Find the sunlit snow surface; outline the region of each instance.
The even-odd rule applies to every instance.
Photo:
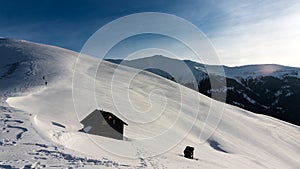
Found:
[[[222,104],[214,101],[194,91],[150,73],[127,67],[122,67],[116,71],[117,65],[103,61],[98,68],[99,60],[88,56],[83,56],[78,67],[74,70],[78,54],[61,48],[21,41],[2,39],[0,43],[1,63],[1,75],[5,75],[0,80],[1,95],[0,120],[1,130],[0,141],[0,167],[63,167],[128,168],[247,168],[300,168],[300,127],[269,117],[258,115],[226,104],[224,108],[224,114],[220,117],[220,113],[210,109],[212,104]],[[78,122],[96,108],[100,108],[112,112],[128,123],[125,129],[125,141],[120,141],[98,136],[87,135],[77,131],[83,126]],[[194,160],[184,159],[182,155],[186,144],[195,147]],[[74,73],[76,78],[80,79],[81,83],[72,84]],[[214,128],[219,118],[222,118],[216,130]],[[209,110],[212,120],[206,121]],[[207,139],[205,138],[213,131],[213,135]],[[64,128],[53,124],[62,124]],[[95,79],[95,84],[89,81]],[[43,85],[46,80],[48,85]],[[194,122],[193,128],[189,130]]]

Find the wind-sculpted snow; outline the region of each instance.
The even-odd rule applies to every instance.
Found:
[[[6,51],[1,66],[19,62],[19,66],[7,76],[1,79],[1,91],[0,124],[1,128],[0,143],[0,167],[23,168],[64,168],[68,167],[79,168],[197,168],[281,168],[300,168],[300,127],[269,117],[252,113],[229,105],[225,105],[223,117],[219,117],[219,112],[210,111],[210,121],[206,121],[211,104],[220,103],[187,88],[148,72],[141,71],[123,66],[116,72],[117,65],[102,61],[102,67],[98,71],[95,78],[94,70],[98,69],[98,59],[87,56],[81,57],[81,64],[76,68],[78,77],[88,80],[93,79],[96,81],[91,85],[84,80],[75,86],[72,85],[73,72],[77,57],[76,53],[59,48],[27,42],[9,40],[0,44],[0,51]],[[79,121],[88,114],[92,112],[95,108],[104,109],[124,118],[128,124],[125,128],[125,140],[121,141],[99,136],[88,135],[77,131],[83,127]],[[184,148],[188,145],[195,147],[194,160],[187,159],[182,156]],[[145,111],[141,116],[133,116],[133,112],[127,107],[128,98],[136,109]],[[81,99],[75,112],[73,102],[73,94],[77,95]],[[98,99],[99,107],[93,107],[94,98]],[[167,137],[154,137],[168,131]],[[215,120],[222,119],[214,131]],[[185,131],[185,126],[193,124],[191,130]],[[126,83],[127,77],[134,77],[130,83]],[[212,130],[213,134],[208,139],[204,139]],[[48,86],[44,84],[43,75],[48,82]],[[72,87],[76,88],[76,93],[72,94]],[[114,84],[108,83],[114,78]],[[111,88],[113,88],[116,93],[111,93]],[[144,123],[138,123],[134,120],[139,120]],[[173,140],[179,140],[175,145]],[[194,103],[200,107],[193,107]],[[154,155],[157,151],[162,153]],[[167,151],[161,151],[167,147]],[[9,58],[14,58],[11,62]],[[197,116],[193,116],[198,112]]]
[[[284,66],[273,64],[249,65],[244,66],[232,67],[213,65],[207,65],[193,61],[176,59],[158,55],[143,58],[130,60],[110,59],[106,60],[113,63],[120,64],[140,69],[146,66],[159,66],[161,70],[171,70],[172,74],[167,74],[160,71],[148,69],[148,71],[174,81],[180,84],[200,92],[205,95],[217,100],[222,101],[227,103],[256,113],[263,114],[280,119],[293,124],[300,125],[299,107],[297,102],[300,98],[300,94],[299,90],[300,86],[300,68]],[[226,100],[211,97],[213,93],[226,93]],[[216,79],[215,82],[224,81],[221,79],[226,79],[226,84],[211,86],[212,79]],[[216,70],[221,67],[224,69],[225,74],[220,74]],[[192,79],[188,72],[192,72],[194,76]]]

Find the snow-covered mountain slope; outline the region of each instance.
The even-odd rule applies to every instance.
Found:
[[[0,73],[0,93],[7,92],[11,95],[11,92],[15,93],[22,92],[35,86],[39,86],[44,83],[43,76],[47,77],[48,82],[54,78],[62,78],[67,75],[67,76],[71,73],[73,64],[74,57],[77,56],[77,53],[67,50],[58,50],[59,48],[52,46],[42,45],[44,44],[29,43],[25,41],[19,41],[5,38],[1,38],[0,41],[1,52]],[[62,55],[66,57],[56,57]]]
[[[148,71],[166,78],[193,89],[205,95],[210,97],[213,92],[227,92],[226,103],[237,106],[252,112],[268,115],[300,126],[300,118],[298,101],[300,98],[300,68],[290,67],[272,64],[254,65],[250,65],[234,67],[207,65],[188,60],[180,60],[157,55],[150,57],[132,60],[107,60],[111,62],[141,69],[156,67],[155,71],[152,69],[147,69]],[[215,82],[221,81],[221,83],[212,88],[211,84],[211,79],[216,79]],[[225,69],[222,75],[220,69]],[[226,83],[220,84],[225,81],[222,79],[226,79]]]
[[[6,76],[1,79],[1,127],[4,132],[0,136],[2,140],[8,140],[1,142],[0,166],[4,167],[15,166],[63,167],[68,166],[76,167],[117,168],[279,168],[299,168],[300,147],[300,128],[296,126],[265,116],[256,114],[228,105],[224,105],[224,115],[220,112],[223,107],[223,103],[215,101],[190,89],[156,75],[143,71],[102,61],[99,68],[97,57],[81,56],[76,66],[77,53],[59,48],[22,41],[8,40],[1,40],[0,49],[2,69]],[[77,131],[83,126],[78,122],[96,108],[111,111],[129,124],[125,128],[125,141],[120,141],[98,136],[88,135]],[[194,161],[181,156],[186,145],[195,147]],[[20,63],[13,71],[7,71],[6,66],[15,63]],[[48,85],[43,85],[46,80]]]

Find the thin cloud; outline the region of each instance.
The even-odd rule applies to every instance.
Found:
[[[211,39],[215,45],[220,55],[222,62],[227,65],[238,65],[264,63],[276,63],[280,64],[300,67],[300,51],[299,47],[300,41],[300,22],[299,24],[300,16],[300,3],[289,3],[287,7],[283,8],[281,3],[274,3],[276,2],[260,7],[260,9],[247,8],[239,8],[238,10],[232,11],[230,15],[233,19],[229,19],[229,24],[221,31],[215,34]],[[265,14],[262,14],[257,11],[265,11]],[[238,20],[234,19],[238,16]]]

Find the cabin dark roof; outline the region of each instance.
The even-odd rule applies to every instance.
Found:
[[[123,139],[124,125],[128,125],[128,124],[110,112],[96,109],[95,110],[85,117],[80,123],[84,125],[84,127],[78,131],[84,132],[90,134],[108,137],[121,140]]]
[[[128,126],[128,124],[121,119],[116,116],[110,112],[101,110],[99,110],[102,114],[103,116],[103,114],[107,114],[111,116],[115,119],[117,119],[123,123],[124,125]],[[99,109],[95,109],[97,110]]]
[[[106,114],[111,116],[115,119],[119,120],[121,122],[125,125],[128,126],[128,124],[121,119],[110,112],[102,110],[95,109],[92,113],[88,114],[86,117],[85,116],[81,122],[85,121],[83,120],[85,119],[92,114],[96,113],[94,112],[99,112],[103,115]]]

